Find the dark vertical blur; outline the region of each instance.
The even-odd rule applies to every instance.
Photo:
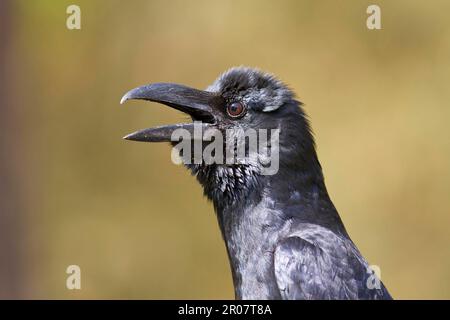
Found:
[[[0,5],[0,39],[1,43],[0,50],[0,126],[1,130],[0,141],[0,253],[0,299],[22,298],[22,283],[19,244],[21,229],[21,205],[21,184],[23,180],[18,179],[20,167],[19,141],[20,123],[18,119],[12,95],[13,79],[10,60],[11,56],[13,25],[12,5],[10,0],[1,0]]]

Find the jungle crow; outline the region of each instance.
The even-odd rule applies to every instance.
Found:
[[[321,167],[315,149],[315,144],[308,119],[302,106],[290,89],[274,76],[252,68],[236,67],[222,74],[213,84],[203,91],[176,84],[156,83],[133,89],[123,96],[121,103],[131,99],[140,99],[161,103],[186,113],[195,121],[201,121],[202,128],[214,128],[222,132],[239,129],[279,129],[278,149],[279,155],[279,168],[276,174],[261,174],[263,167],[261,150],[256,150],[251,161],[236,164],[204,163],[191,163],[185,164],[204,188],[204,193],[213,203],[228,254],[237,299],[391,299],[390,295],[350,238],[327,192]],[[151,142],[171,142],[171,135],[177,129],[193,130],[194,122],[146,129],[128,135],[124,139]]]

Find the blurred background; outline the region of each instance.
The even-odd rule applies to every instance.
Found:
[[[176,82],[203,89],[227,68],[238,65],[254,66],[276,74],[296,91],[311,118],[329,192],[354,242],[371,264],[380,265],[382,280],[396,299],[450,299],[450,107],[450,26],[448,1],[236,1],[89,1],[85,0],[53,1],[1,0],[0,7],[0,298],[58,298],[217,299],[234,297],[228,261],[212,206],[203,198],[201,188],[184,168],[171,163],[169,145],[125,142],[121,137],[137,129],[184,120],[183,114],[155,104],[133,102],[120,107],[119,98],[132,87],[152,82]],[[366,29],[366,7],[376,2],[381,8],[382,30]],[[66,29],[66,7],[74,3],[81,7],[81,30]],[[80,265],[82,290],[66,289],[67,265]]]

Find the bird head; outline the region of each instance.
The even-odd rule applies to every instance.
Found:
[[[229,70],[222,74],[205,90],[194,89],[183,85],[167,83],[155,83],[133,89],[123,96],[121,103],[133,99],[147,100],[160,103],[188,114],[194,122],[149,128],[127,135],[124,139],[147,142],[173,142],[174,132],[181,129],[189,133],[193,142],[197,139],[202,141],[202,151],[211,140],[203,136],[195,136],[195,125],[200,126],[203,131],[214,130],[222,133],[223,137],[244,135],[250,130],[254,130],[257,134],[266,129],[270,152],[279,152],[279,166],[288,167],[306,166],[310,161],[316,161],[313,138],[305,115],[300,102],[296,100],[293,92],[283,83],[274,76],[253,68],[237,67]],[[205,189],[205,193],[210,199],[223,201],[224,193],[229,194],[231,199],[235,198],[237,192],[258,188],[261,183],[262,159],[267,159],[268,150],[259,148],[250,150],[246,148],[246,160],[239,163],[207,163],[203,161],[186,164],[196,176]],[[278,130],[276,145],[270,140],[274,130]],[[226,150],[228,141],[224,137],[223,142]]]

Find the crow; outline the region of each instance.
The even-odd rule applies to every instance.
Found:
[[[214,163],[202,161],[195,163],[184,162],[203,187],[205,196],[213,203],[230,262],[236,299],[392,299],[387,290],[350,238],[327,192],[321,167],[317,156],[313,134],[302,104],[290,88],[273,75],[253,68],[235,67],[223,73],[204,91],[177,84],[165,83],[155,83],[133,89],[123,96],[121,103],[131,99],[140,99],[161,103],[190,115],[193,122],[146,129],[127,135],[124,139],[148,142],[174,142],[171,135],[179,128],[191,133],[198,124],[204,129],[214,129],[224,133],[230,131],[236,135],[246,129],[262,130],[278,130],[278,139],[264,150],[245,149],[248,161]],[[279,164],[275,173],[264,174],[266,155],[279,153]]]

